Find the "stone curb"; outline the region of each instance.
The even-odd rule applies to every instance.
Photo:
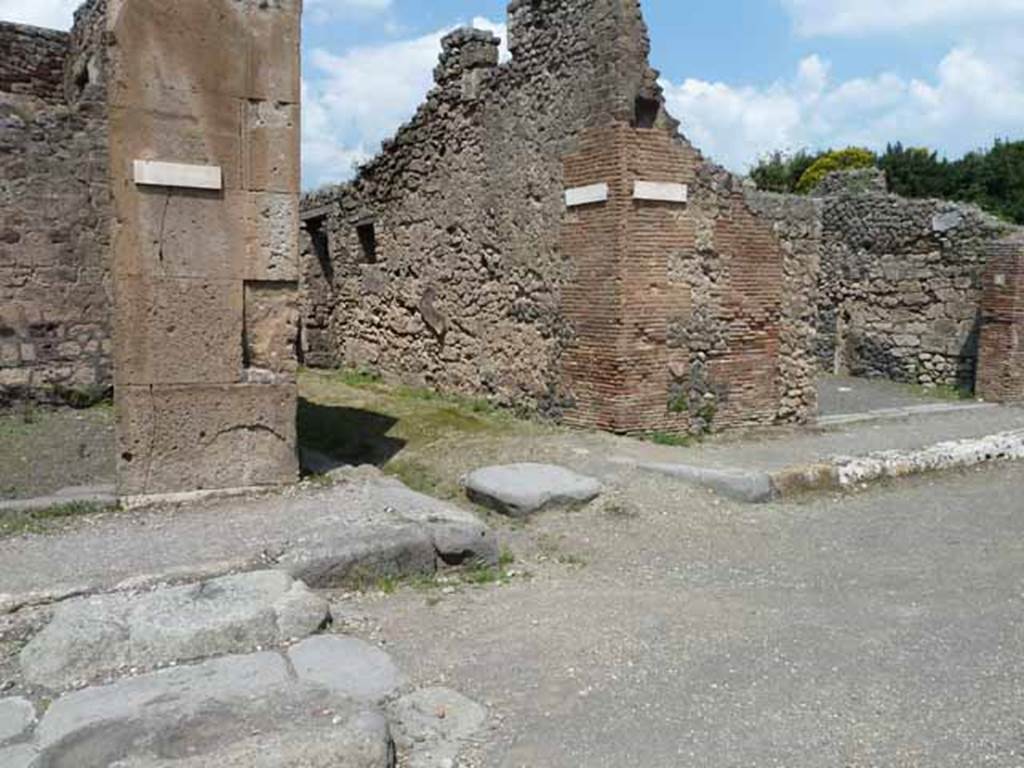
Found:
[[[616,457],[613,462],[679,479],[697,486],[712,490],[727,498],[746,503],[759,504],[808,492],[841,491],[863,484],[933,472],[971,467],[991,462],[1024,460],[1024,430],[1015,430],[976,438],[942,442],[919,449],[882,451],[855,457],[842,456],[830,457],[820,462],[791,466],[771,472],[736,469],[719,469],[680,464],[639,462]]]
[[[679,479],[694,485],[712,490],[725,497],[745,503],[766,503],[776,499],[777,493],[770,474],[762,471],[750,471],[738,469],[717,469],[683,464],[650,462],[639,462],[631,459],[613,458],[612,462]]]
[[[68,488],[51,495],[26,499],[17,499],[0,501],[0,514],[7,513],[21,513],[41,511],[68,504],[94,504],[114,507],[118,505],[119,501],[113,486],[98,486],[94,487]]]

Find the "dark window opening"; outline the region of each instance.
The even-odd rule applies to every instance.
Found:
[[[364,263],[372,264],[377,262],[377,242],[375,229],[375,225],[371,222],[357,225],[357,233],[361,248]]]
[[[81,94],[89,84],[90,80],[88,68],[87,66],[83,66],[74,78],[74,85],[78,94]]]
[[[640,96],[636,98],[635,105],[634,127],[647,129],[654,128],[661,109],[661,104],[658,100]]]
[[[323,215],[305,220],[304,225],[309,236],[313,251],[320,266],[322,274],[329,283],[333,283],[334,274],[333,265],[331,261],[329,236],[325,225],[326,219]]]

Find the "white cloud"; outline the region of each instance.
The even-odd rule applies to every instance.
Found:
[[[353,164],[367,160],[378,150],[381,141],[392,136],[400,125],[411,117],[433,84],[433,71],[441,51],[440,39],[455,27],[449,27],[417,38],[367,47],[353,48],[339,55],[320,48],[308,52],[308,71],[313,75],[304,82],[303,148],[304,184],[310,187],[347,179],[353,175]],[[472,20],[472,26],[493,32],[505,40],[505,26],[479,17]]]
[[[1019,21],[1024,15],[1024,0],[783,0],[784,5],[795,21],[798,33],[806,36],[823,35],[856,35],[879,32],[894,32],[918,27],[944,25],[976,25],[1015,19]]]
[[[308,21],[320,24],[328,22],[339,17],[356,17],[374,16],[390,11],[393,5],[393,0],[304,0],[304,12]]]
[[[774,149],[822,148],[861,145],[882,150],[889,141],[933,147],[953,157],[990,143],[997,137],[1020,138],[1024,121],[1024,53],[1013,35],[980,47],[963,45],[947,53],[931,79],[906,79],[890,73],[835,82],[825,62],[815,55],[802,61],[794,78],[761,88],[688,79],[680,84],[663,83],[671,112],[683,122],[682,130],[707,156],[741,173],[762,154]]]
[[[73,22],[74,12],[83,0],[0,0],[0,20],[56,29],[70,29]]]

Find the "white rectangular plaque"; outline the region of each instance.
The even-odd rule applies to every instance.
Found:
[[[143,185],[176,187],[217,190],[222,189],[222,172],[220,167],[215,166],[193,165],[152,161],[134,160],[134,179],[136,184]]]
[[[587,186],[572,188],[566,190],[565,195],[566,206],[570,208],[585,205],[607,201],[609,198],[609,186],[605,183],[600,183]]]
[[[686,203],[688,199],[688,188],[685,184],[666,182],[636,181],[634,188],[634,199],[639,200],[678,203]]]

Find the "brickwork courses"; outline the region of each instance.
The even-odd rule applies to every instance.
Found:
[[[786,300],[787,287],[804,289],[803,268],[791,270],[768,221],[759,221],[746,206],[740,181],[705,160],[678,134],[647,61],[649,44],[638,3],[627,0],[517,2],[509,5],[510,62],[498,63],[498,41],[487,33],[462,29],[446,38],[434,89],[415,116],[351,184],[308,195],[303,204],[307,225],[302,266],[304,354],[311,363],[370,368],[402,381],[476,395],[573,423],[618,431],[689,431],[807,419],[814,409],[813,365],[801,303]],[[689,202],[633,200],[637,181],[687,186]],[[593,184],[608,184],[610,198],[590,206],[566,207],[566,191]]]
[[[991,245],[991,257],[984,275],[978,380],[978,394],[987,400],[1008,403],[1024,403],[1024,234]]]

